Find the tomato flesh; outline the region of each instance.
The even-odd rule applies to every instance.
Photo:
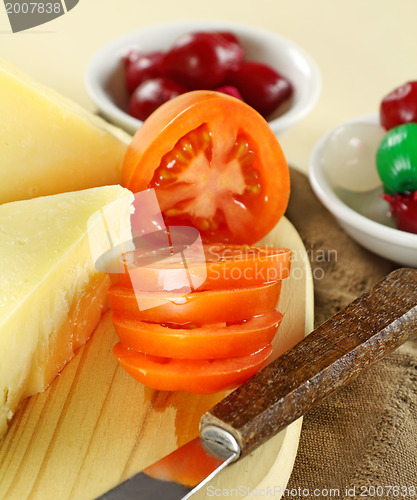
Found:
[[[204,240],[251,244],[260,239],[272,229],[284,212],[289,199],[289,176],[287,163],[277,140],[266,122],[253,108],[230,96],[212,91],[194,91],[182,95],[162,105],[149,117],[135,135],[125,157],[123,168],[123,184],[136,193],[150,187],[155,189],[167,226],[186,225],[198,228]]]
[[[145,292],[135,291],[131,288],[123,287],[117,284],[110,287],[109,292],[110,304],[113,312],[119,311],[125,315],[133,315],[138,320],[159,323],[166,322],[178,324],[188,323],[203,324],[229,322],[239,322],[275,310],[280,295],[281,281],[263,286],[228,290],[193,292],[188,294],[155,292]]]
[[[173,151],[164,156],[152,179],[149,187],[156,188],[161,210],[165,215],[168,224],[192,225],[205,233],[225,234],[234,223],[233,217],[237,211],[241,218],[249,206],[255,208],[257,201],[262,195],[262,186],[259,179],[260,174],[256,164],[257,157],[248,137],[240,132],[227,158],[226,151],[222,151],[223,161],[212,164],[213,148],[212,134],[207,125],[202,125],[179,140]]]
[[[191,255],[186,261],[187,273],[184,272],[183,254],[179,253],[174,254],[170,259],[165,258],[166,249],[161,249],[164,257],[159,264],[155,251],[155,263],[149,263],[148,255],[140,249],[124,253],[123,258],[124,267],[129,271],[118,275],[119,284],[126,287],[132,287],[132,282],[136,283],[134,288],[146,291],[160,291],[189,290],[193,283],[201,283],[197,290],[228,289],[242,287],[257,286],[282,280],[289,276],[291,263],[291,251],[287,249],[280,249],[264,247],[250,247],[246,245],[226,245],[220,243],[204,245],[204,263],[200,254],[195,256]]]
[[[267,314],[252,318],[245,322],[234,324],[194,325],[189,323],[184,325],[156,324],[143,322],[117,313],[113,315],[112,320],[121,343],[137,351],[162,357],[194,359],[210,359],[231,357],[247,355],[260,349],[271,343],[282,318],[282,314],[276,311]]]
[[[156,390],[169,391],[185,391],[200,394],[207,394],[235,388],[245,382],[257,372],[267,360],[273,349],[271,344],[250,355],[225,359],[204,360],[174,359],[159,357],[141,353],[128,348],[119,343],[113,349],[113,353],[121,366],[132,376],[141,383]]]

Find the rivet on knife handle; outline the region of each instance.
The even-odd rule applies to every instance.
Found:
[[[202,435],[205,426],[210,425],[221,427],[232,434],[241,448],[241,456],[246,455],[302,415],[325,397],[355,377],[366,367],[374,363],[403,343],[417,330],[417,269],[399,269],[389,275],[375,286],[371,291],[364,294],[319,327],[301,342],[261,371],[254,377],[223,400],[202,417],[200,427]]]

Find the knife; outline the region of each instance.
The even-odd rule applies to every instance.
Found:
[[[324,398],[356,377],[364,369],[395,349],[417,332],[417,270],[404,268],[393,272],[377,284],[372,290],[365,293],[316,329],[303,340],[262,370],[203,415],[200,421],[200,436],[109,491],[99,498],[103,500],[170,500],[187,499],[204,488],[211,479],[231,463],[247,455],[301,416]]]

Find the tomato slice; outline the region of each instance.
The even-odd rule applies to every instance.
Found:
[[[206,277],[204,282],[199,286],[197,290],[232,289],[230,288],[257,286],[282,280],[289,276],[291,263],[291,250],[243,245],[229,245],[218,243],[204,245],[205,263],[201,259],[201,254],[194,259],[192,255],[186,261],[186,274],[184,270],[183,254],[178,253],[168,259],[150,264],[147,263],[147,256],[140,249],[125,253],[123,257],[125,266],[129,271],[118,275],[119,284],[126,287],[132,287],[132,282],[143,291],[160,291],[189,290],[193,283],[199,283]]]
[[[121,343],[137,351],[158,356],[173,358],[198,359],[211,359],[245,355],[255,352],[269,344],[270,344],[282,319],[282,314],[276,311],[253,318],[245,322],[229,325],[225,323],[221,324],[204,325],[197,327],[191,324],[178,326],[178,325],[148,323],[118,314],[113,315],[112,320]]]
[[[167,225],[178,225],[193,226],[200,230],[203,240],[251,244],[259,240],[271,230],[284,213],[289,199],[290,185],[288,167],[280,145],[264,118],[248,105],[230,96],[212,91],[193,91],[174,98],[158,108],[136,133],[127,151],[123,164],[122,184],[135,192],[154,187]]]
[[[196,292],[185,294],[166,292],[145,292],[135,291],[131,288],[122,287],[117,284],[111,286],[109,290],[110,304],[113,312],[119,311],[124,315],[133,315],[137,320],[159,323],[167,322],[176,324],[189,323],[202,324],[227,322],[232,323],[237,322],[275,310],[280,296],[281,281],[263,286],[228,290],[219,290]]]
[[[119,343],[113,349],[113,353],[121,366],[132,376],[137,380],[147,386],[157,390],[170,391],[185,391],[200,394],[207,394],[235,388],[243,383],[256,373],[266,361],[274,349],[269,345],[250,355],[223,359],[205,360],[173,359],[145,354],[130,349]]]

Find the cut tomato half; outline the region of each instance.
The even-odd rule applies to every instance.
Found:
[[[216,323],[232,323],[241,321],[273,311],[278,303],[281,287],[281,281],[263,286],[228,290],[220,290],[193,292],[188,294],[172,293],[168,292],[164,293],[135,291],[131,288],[126,288],[117,284],[111,286],[109,290],[110,304],[113,312],[119,312],[123,315],[133,315],[138,320],[157,323],[162,323],[166,322],[178,324],[189,323],[201,324]]]
[[[271,345],[265,347],[257,352],[246,356],[223,359],[205,360],[172,359],[163,357],[157,357],[132,350],[119,343],[113,349],[113,353],[121,366],[138,381],[151,388],[164,391],[185,391],[200,394],[207,394],[229,389],[234,389],[252,377],[262,366],[271,354],[273,349]]]
[[[247,355],[256,351],[270,344],[282,319],[282,314],[276,311],[253,318],[245,322],[230,325],[224,324],[205,325],[198,327],[192,324],[182,325],[158,324],[142,322],[119,314],[114,314],[112,320],[121,343],[128,347],[141,352],[158,356],[173,358],[204,359],[224,358]]]
[[[125,253],[123,257],[124,266],[129,272],[119,274],[118,278],[120,286],[131,287],[134,282],[135,287],[144,291],[159,291],[190,290],[194,283],[202,283],[197,290],[230,289],[240,287],[250,287],[279,281],[289,276],[291,263],[291,251],[287,249],[241,245],[229,245],[216,243],[204,245],[204,262],[200,253],[194,259],[192,254],[184,263],[184,257],[182,253],[178,253],[169,258],[165,258],[159,262],[155,255],[154,263],[148,264],[149,257],[140,249]]]
[[[288,202],[290,190],[289,171],[282,149],[265,119],[252,108],[238,99],[212,91],[195,91],[178,96],[158,108],[144,123],[136,133],[127,151],[123,164],[122,184],[134,192],[154,187],[167,225],[172,226],[177,225],[192,226],[199,229],[204,241],[216,241],[251,244],[259,240],[271,230],[284,213]]]

